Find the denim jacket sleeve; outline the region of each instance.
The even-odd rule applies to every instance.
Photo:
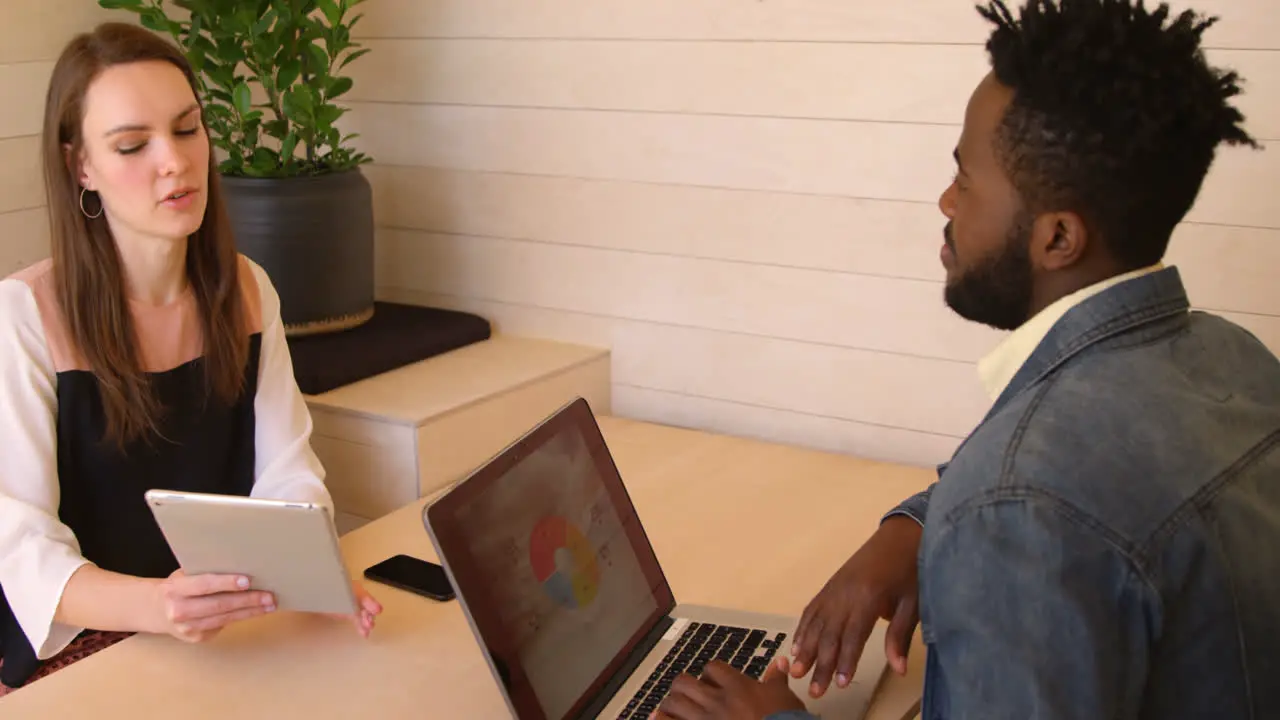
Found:
[[[891,510],[882,518],[882,522],[896,515],[905,515],[911,518],[923,527],[927,512],[929,499],[935,483],[930,485],[927,489],[908,498]]]
[[[913,519],[923,527],[927,513],[929,501],[936,482],[924,490],[906,499],[882,518],[882,522],[896,515],[905,515]],[[937,466],[937,474],[940,479],[947,467],[947,462]]]
[[[1058,720],[1093,718],[1136,718],[1147,676],[1147,659],[1158,617],[1158,597],[1124,552],[1079,512],[1050,496],[1024,490],[1016,495],[972,500],[933,522],[935,537],[927,539],[922,550],[921,597],[928,652],[924,719],[1031,718]]]

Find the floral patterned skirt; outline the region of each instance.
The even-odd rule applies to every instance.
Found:
[[[77,636],[63,651],[43,662],[39,669],[26,683],[29,684],[75,662],[113,645],[120,641],[130,637],[132,633],[121,632],[87,631]],[[0,698],[16,690],[0,683]],[[4,661],[0,658],[0,668]]]

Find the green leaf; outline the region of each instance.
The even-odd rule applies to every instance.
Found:
[[[343,50],[352,45],[348,28],[343,26],[337,26],[332,29],[329,47],[331,57],[337,57]]]
[[[239,7],[228,19],[233,20],[234,24],[240,32],[245,33],[251,31],[258,18],[258,14],[255,7]]]
[[[290,132],[284,139],[281,144],[280,155],[281,159],[286,163],[290,161],[296,149],[299,139],[295,133]]]
[[[157,8],[149,8],[141,14],[140,19],[141,25],[150,30],[158,32],[169,32],[169,22],[163,11]]]
[[[319,107],[316,112],[317,125],[322,129],[328,130],[346,111],[346,110],[335,105],[326,104]],[[336,144],[336,142],[332,142],[329,144]]]
[[[234,105],[238,113],[243,116],[249,113],[251,105],[251,92],[249,87],[245,82],[241,82],[235,87],[233,98]]]
[[[267,34],[276,20],[276,14],[274,8],[267,8],[257,22],[253,25],[252,34],[258,36]]]
[[[205,73],[208,78],[216,85],[228,91],[232,90],[235,86],[235,82],[233,74],[233,66],[228,64],[217,66],[207,67]]]
[[[308,125],[312,123],[313,103],[308,93],[309,89],[306,85],[297,85],[286,92],[282,99],[282,108],[286,116],[292,121],[301,125]]]
[[[341,22],[342,10],[334,0],[317,0],[317,4],[324,15],[330,26],[337,26]]]
[[[288,89],[281,97],[281,101],[282,111],[287,118],[297,123],[300,118],[300,109],[296,106],[295,93],[292,89]]]
[[[212,99],[227,105],[234,105],[234,100],[229,92],[217,88],[213,88],[208,91],[208,96]],[[217,107],[216,105],[212,107]]]
[[[191,52],[198,52],[204,55],[213,56],[217,56],[217,49],[214,45],[208,38],[202,35],[194,38],[190,45]]]
[[[105,9],[120,9],[138,11],[142,10],[142,0],[99,0],[99,6]]]
[[[255,148],[251,163],[251,167],[256,171],[263,173],[267,173],[276,168],[279,164],[279,157],[275,152],[268,148],[262,147]]]
[[[307,70],[310,75],[319,77],[327,75],[327,71],[329,63],[329,57],[321,47],[312,41],[306,45],[306,51],[309,57],[309,62]]]
[[[329,100],[339,97],[349,91],[353,86],[353,82],[351,78],[347,77],[331,78],[325,93]]]
[[[344,68],[348,64],[372,50],[369,48],[365,48],[351,53],[344,58],[339,67],[339,69]]]
[[[287,120],[280,119],[278,120],[273,120],[263,123],[263,131],[273,138],[280,139],[284,138],[289,131],[289,125]]]
[[[197,13],[192,13],[189,27],[187,31],[189,34],[187,38],[186,46],[190,49],[194,45],[195,41],[201,38],[201,34],[203,23],[202,16]]]
[[[302,84],[294,87],[297,102],[300,108],[308,113],[313,113],[318,102],[315,89],[312,85]]]
[[[301,74],[301,64],[298,60],[294,59],[287,62],[279,68],[276,79],[276,86],[277,90],[282,91],[292,86]]]
[[[226,106],[211,104],[207,104],[204,109],[204,113],[206,118],[206,122],[213,123],[227,122],[231,117],[231,113]]]
[[[218,40],[216,51],[218,58],[224,63],[234,68],[236,65],[245,60],[245,54],[241,39],[235,36],[227,37],[224,36]]]

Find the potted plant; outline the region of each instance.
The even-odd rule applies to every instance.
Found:
[[[166,12],[162,0],[98,0],[102,7],[136,12],[143,27],[172,35],[196,71],[207,124],[220,161],[218,167],[227,208],[240,250],[268,271],[280,295],[282,318],[290,336],[352,328],[371,318],[374,306],[373,212],[370,185],[358,167],[371,159],[349,146],[354,135],[342,136],[336,123],[346,110],[334,102],[352,88],[352,80],[339,74],[350,63],[368,51],[351,40],[350,32],[361,16],[348,13],[365,0],[173,0],[176,12]]]

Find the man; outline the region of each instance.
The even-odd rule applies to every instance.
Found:
[[[999,0],[979,11],[996,26],[987,45],[994,69],[971,96],[957,150],[958,174],[944,194],[946,302],[968,320],[1014,331],[978,368],[995,404],[929,489],[890,512],[875,535],[839,570],[803,613],[790,666],[782,661],[763,682],[749,681],[721,666],[709,666],[700,680],[682,676],[659,715],[682,720],[718,718],[809,718],[784,676],[812,674],[812,695],[838,691],[852,674],[874,622],[889,619],[886,651],[899,674],[917,621],[928,650],[923,701],[925,718],[1280,718],[1280,362],[1249,333],[1215,316],[1191,312],[1177,269],[1160,266],[1170,235],[1192,205],[1219,143],[1254,145],[1228,101],[1239,92],[1236,75],[1208,68],[1198,46],[1211,22],[1187,13],[1171,20],[1166,6],[1151,12],[1129,0],[1033,0],[1016,18]]]

